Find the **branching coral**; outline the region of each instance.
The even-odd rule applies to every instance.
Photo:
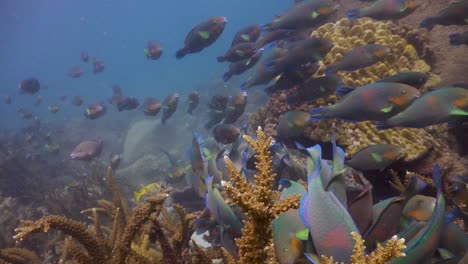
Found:
[[[362,238],[358,233],[353,232],[352,234],[353,238],[356,242],[353,252],[353,256],[351,256],[351,264],[384,264],[391,260],[395,258],[401,257],[406,255],[402,251],[406,248],[404,239],[399,239],[395,236],[390,239],[384,247],[379,244],[375,251],[368,255],[365,252],[364,240]],[[334,262],[332,257],[329,258],[325,256],[321,256],[322,264],[339,264]]]
[[[273,190],[273,182],[276,176],[272,169],[272,159],[271,154],[268,149],[272,141],[272,137],[267,137],[260,127],[257,129],[257,141],[246,135],[243,136],[244,139],[256,153],[257,160],[256,165],[257,172],[254,176],[255,180],[253,184],[249,184],[247,181],[235,167],[232,161],[227,157],[225,157],[226,166],[231,176],[231,181],[224,184],[224,189],[233,202],[237,204],[248,218],[248,220],[244,221],[245,226],[242,230],[242,236],[235,240],[239,250],[240,259],[238,263],[275,263],[274,254],[268,254],[273,251],[272,234],[272,221],[281,213],[286,211],[291,208],[297,209],[299,206],[300,195],[292,195],[285,199],[280,201],[278,199],[279,195],[278,191]]]
[[[17,248],[9,248],[5,249],[1,249],[0,252],[0,262],[1,264],[5,263],[24,264],[40,264],[41,262],[39,258],[36,253],[33,252],[25,249]]]

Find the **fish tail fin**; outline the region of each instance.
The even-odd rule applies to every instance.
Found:
[[[432,177],[433,181],[438,193],[440,194],[443,191],[442,178],[439,164],[436,164],[433,171]]]
[[[324,120],[329,118],[328,113],[329,107],[321,107],[317,108],[314,108],[308,111],[308,112],[311,116],[310,117],[310,121],[319,121]]]
[[[343,86],[338,86],[336,89],[335,94],[340,97],[343,97],[353,91],[354,91],[354,87],[347,86],[341,85]]]
[[[414,176],[408,186],[404,191],[402,195],[403,196],[408,200],[415,195],[419,193],[424,190],[427,186],[427,183],[417,176]]]
[[[133,193],[134,197],[136,202],[139,202],[142,195],[142,193],[136,191],[134,192]]]
[[[205,178],[205,184],[208,190],[210,190],[213,186],[213,184],[214,176],[209,176]]]
[[[455,34],[450,34],[449,37],[449,41],[451,46],[457,46],[461,45],[457,42],[456,38],[460,36],[460,34],[458,33],[453,33]]]
[[[184,57],[186,54],[187,56],[187,50],[184,48],[180,49],[176,52],[176,59],[180,59]]]
[[[218,62],[224,62],[226,60],[224,56],[218,56],[217,59]]]
[[[260,30],[261,32],[270,31],[272,30],[271,25],[271,23],[268,23],[260,25]]]
[[[353,20],[355,20],[359,18],[360,16],[360,10],[358,9],[352,9],[347,11],[347,15],[348,19]]]
[[[224,82],[226,82],[231,78],[233,74],[229,72],[227,72],[223,74],[222,78]]]

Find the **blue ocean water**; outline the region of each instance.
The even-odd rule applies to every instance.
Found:
[[[227,65],[216,62],[216,56],[223,54],[230,44],[235,33],[241,28],[251,24],[268,22],[273,14],[277,14],[293,5],[293,1],[244,0],[218,1],[220,0],[177,1],[143,0],[138,1],[118,0],[1,0],[0,7],[0,96],[13,95],[13,102],[10,106],[0,102],[1,127],[16,127],[25,123],[15,111],[20,107],[30,108],[37,115],[49,118],[63,118],[70,115],[82,115],[83,108],[77,109],[70,105],[69,101],[72,96],[79,95],[85,97],[85,105],[94,102],[103,101],[112,94],[111,86],[117,84],[121,86],[125,95],[141,98],[152,96],[162,99],[171,92],[186,94],[198,84],[211,79],[219,79]],[[175,60],[175,51],[182,47],[185,37],[192,27],[212,16],[227,16],[228,23],[223,34],[216,43],[199,53],[189,55],[181,60]],[[33,96],[27,95],[19,95],[17,86],[20,81],[28,77],[34,77],[49,88]],[[163,56],[157,62],[146,59],[143,50],[149,40],[161,41],[164,51]],[[83,51],[88,52],[90,56],[103,60],[106,67],[103,73],[93,74],[91,64],[82,62],[79,55]],[[81,66],[85,74],[80,78],[74,79],[67,75],[72,66]],[[47,105],[52,103],[61,103],[63,108],[54,116],[47,111]],[[43,103],[38,107],[32,106],[38,94],[44,97]],[[68,96],[68,103],[60,102],[59,96]]]

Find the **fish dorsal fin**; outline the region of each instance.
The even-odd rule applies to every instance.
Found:
[[[201,31],[198,33],[200,37],[206,40],[207,39],[210,37],[210,33],[206,31]]]

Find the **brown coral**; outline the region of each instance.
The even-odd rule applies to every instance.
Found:
[[[243,136],[244,139],[256,153],[257,158],[255,180],[253,184],[249,184],[246,180],[235,167],[232,161],[227,157],[225,157],[226,166],[231,176],[231,180],[224,184],[224,189],[233,202],[237,204],[248,218],[248,220],[244,221],[245,226],[242,230],[242,236],[235,240],[239,250],[240,259],[238,263],[273,263],[277,262],[272,252],[272,221],[281,213],[286,211],[291,208],[297,209],[299,206],[300,195],[292,195],[282,201],[278,200],[279,192],[272,189],[274,180],[276,175],[272,170],[272,159],[271,154],[268,149],[272,140],[272,137],[267,137],[260,127],[257,129],[257,141],[246,135]]]

